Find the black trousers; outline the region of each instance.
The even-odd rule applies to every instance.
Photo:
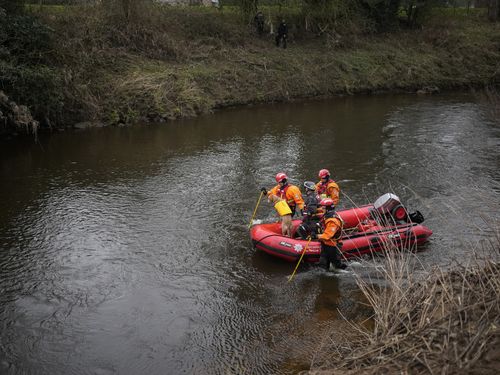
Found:
[[[275,39],[276,43],[276,46],[280,47],[279,46],[281,41],[283,44],[283,48],[287,48],[287,39],[286,34],[277,34]]]
[[[297,233],[299,237],[305,240],[306,240],[310,235],[312,239],[317,238],[317,234],[319,233],[318,221],[308,220],[303,220],[303,221],[297,230]]]
[[[331,246],[321,243],[320,266],[324,267],[328,271],[332,262],[335,268],[344,269],[345,265],[341,261],[341,256],[340,249],[336,246]]]

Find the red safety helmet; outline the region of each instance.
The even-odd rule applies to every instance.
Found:
[[[330,176],[330,172],[326,169],[321,169],[319,172],[319,178],[323,179],[324,178],[328,178]]]
[[[334,201],[330,198],[325,198],[321,200],[320,203],[321,206],[330,207],[334,208]]]
[[[276,178],[276,182],[279,183],[283,180],[288,178],[286,174],[281,172],[282,173],[278,173],[275,178]]]

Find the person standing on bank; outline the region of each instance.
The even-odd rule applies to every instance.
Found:
[[[264,14],[260,11],[258,11],[254,18],[254,22],[259,36],[262,36],[264,32],[264,25],[265,21]]]
[[[340,189],[338,185],[335,181],[330,178],[330,174],[329,170],[325,169],[320,169],[318,176],[320,180],[316,185],[317,193],[320,199],[327,198],[331,198],[335,206],[337,206],[339,202]]]
[[[286,201],[290,208],[292,212],[292,216],[294,216],[297,208],[300,210],[299,212],[301,215],[304,208],[304,201],[301,194],[300,190],[297,186],[289,184],[287,175],[281,172],[276,175],[275,179],[278,184],[274,187],[268,192],[265,188],[261,188],[261,191],[268,196],[269,200],[273,194]]]
[[[276,41],[276,46],[279,47],[281,42],[282,42],[283,48],[287,49],[287,42],[288,28],[284,19],[282,19],[279,25],[277,30]]]
[[[342,245],[340,241],[343,225],[343,220],[335,213],[335,206],[331,198],[325,198],[321,200],[320,205],[325,208],[325,213],[321,221],[323,229],[323,233],[317,236],[321,243],[320,266],[324,267],[328,272],[330,269],[330,264],[333,264],[336,269],[344,269],[348,266],[341,262],[341,254],[340,249]]]

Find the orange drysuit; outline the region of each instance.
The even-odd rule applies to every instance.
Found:
[[[283,188],[278,185],[273,188],[268,192],[268,196],[275,195],[284,200],[285,200],[292,210],[295,211],[294,206],[303,211],[304,205],[304,201],[301,193],[298,187],[291,185],[286,184]]]
[[[338,240],[341,236],[341,233],[343,225],[342,220],[338,216],[335,216],[324,219],[324,230],[322,234],[318,235],[318,239],[323,243],[328,246],[337,246]]]
[[[340,188],[336,182],[331,179],[325,182],[320,181],[316,185],[316,189],[317,193],[320,197],[321,198],[331,198],[333,201],[335,206],[337,206],[339,201]]]

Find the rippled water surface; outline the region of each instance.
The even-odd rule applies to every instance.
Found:
[[[343,189],[342,206],[367,203],[386,191],[398,194],[410,209],[420,209],[434,235],[419,255],[424,266],[447,265],[467,260],[472,249],[481,249],[498,230],[500,218],[500,128],[488,108],[466,94],[427,97],[403,96],[363,97],[240,109],[168,124],[61,133],[41,138],[39,143],[18,140],[0,144],[0,373],[12,374],[285,374],[307,369],[324,337],[325,327],[347,328],[340,315],[359,322],[366,317],[352,274],[328,275],[316,269],[301,269],[293,284],[285,282],[295,266],[252,250],[247,228],[261,186],[272,187],[276,172],[285,171],[296,185],[314,178],[320,168],[329,168]],[[256,215],[261,219],[273,219],[271,206],[263,204]],[[377,266],[375,260],[354,265],[361,270]]]

